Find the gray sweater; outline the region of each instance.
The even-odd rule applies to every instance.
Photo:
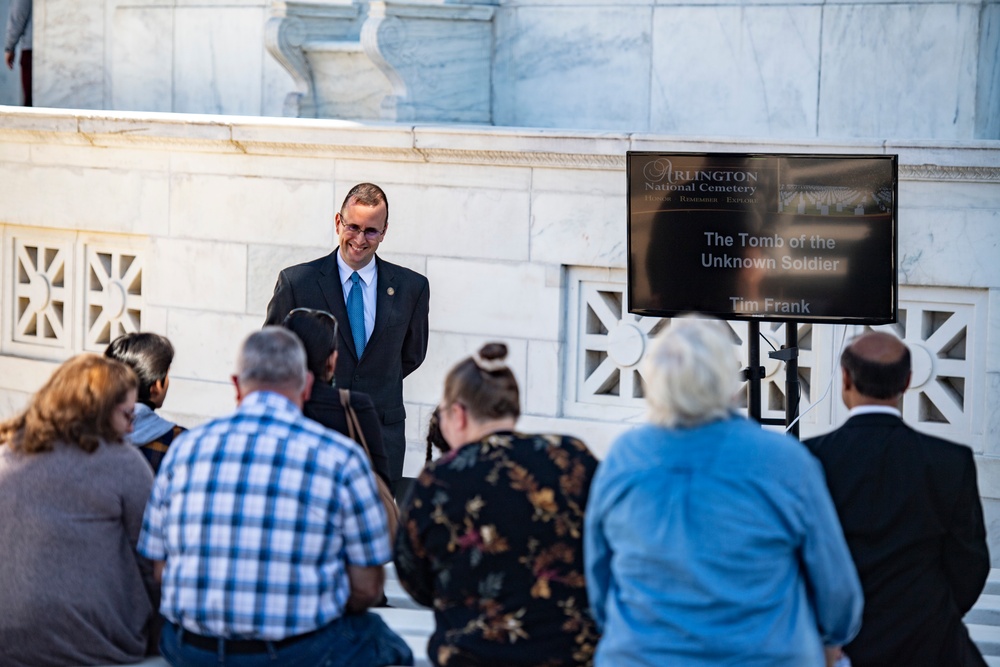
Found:
[[[14,51],[19,40],[22,50],[32,50],[32,0],[10,0],[9,8],[6,25],[4,44],[4,51]]]
[[[152,473],[141,453],[132,446],[103,444],[91,455],[74,446],[56,445],[54,451],[27,455],[12,453],[8,446],[0,446],[0,663],[3,667],[120,664],[139,662],[146,652],[146,625],[153,611],[149,595],[149,563],[136,555],[135,548],[153,479]]]

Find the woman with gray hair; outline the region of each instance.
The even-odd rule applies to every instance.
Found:
[[[733,396],[738,388],[738,368],[731,331],[722,321],[677,318],[654,343],[645,362],[644,376],[650,423],[621,435],[597,470],[587,507],[584,533],[587,585],[593,611],[603,634],[594,660],[597,667],[758,665],[795,667],[824,665],[824,645],[841,645],[853,637],[860,627],[862,598],[859,582],[819,465],[799,443],[786,436],[766,431],[734,412]]]

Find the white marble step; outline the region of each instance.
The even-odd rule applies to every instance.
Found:
[[[990,626],[1000,626],[1000,595],[983,593],[972,608],[965,616],[964,621],[968,624],[974,624]]]
[[[989,573],[988,578],[983,593],[989,595],[1000,595],[1000,568],[992,568]]]
[[[988,625],[971,624],[967,624],[970,636],[979,648],[983,655],[995,658],[1000,658],[1000,627]]]
[[[433,612],[412,600],[399,583],[393,566],[389,563],[386,567],[386,580],[385,591],[391,607],[374,609],[392,629],[402,636],[414,653],[417,667],[429,667],[426,651],[427,640],[434,627]],[[983,593],[965,618],[970,635],[983,654],[989,667],[1000,667],[1000,568],[991,570]],[[136,667],[168,667],[167,663],[161,658],[149,658]]]
[[[969,630],[970,636],[977,645],[991,667],[1000,667],[1000,568],[992,568],[989,573],[984,590],[973,607],[966,615],[964,620]]]

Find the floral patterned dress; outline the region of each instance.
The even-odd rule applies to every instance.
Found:
[[[396,540],[395,563],[400,581],[415,600],[435,610],[436,627],[428,646],[428,658],[440,667],[530,665],[535,666],[592,665],[598,634],[589,607],[585,584],[582,533],[586,502],[597,461],[582,442],[566,436],[499,432],[447,454],[424,469],[407,498]]]

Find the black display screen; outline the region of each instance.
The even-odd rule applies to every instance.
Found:
[[[690,153],[631,152],[627,153],[628,189],[628,310],[634,314],[665,317],[696,311],[727,319],[866,324],[895,323],[897,316],[897,156],[889,155],[698,154]]]

